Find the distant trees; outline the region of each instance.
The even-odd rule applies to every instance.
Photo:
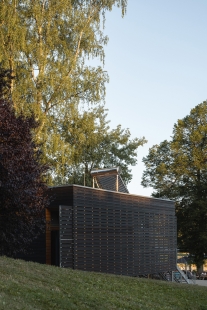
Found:
[[[10,71],[1,70],[0,75],[0,254],[13,256],[18,252],[26,250],[29,244],[40,232],[44,227],[44,211],[48,201],[46,194],[46,187],[42,180],[42,176],[46,170],[47,167],[39,164],[40,155],[38,147],[34,144],[31,131],[38,126],[33,116],[26,118],[22,115],[16,116],[9,95]]]
[[[146,187],[150,186],[154,188],[153,196],[158,197],[165,197],[176,200],[176,211],[178,223],[178,246],[181,250],[189,252],[192,256],[198,268],[203,264],[204,258],[207,253],[207,102],[205,101],[191,110],[190,114],[177,122],[174,126],[172,140],[170,141],[164,141],[159,144],[154,146],[149,150],[149,154],[143,159],[146,168],[143,174],[142,185]]]
[[[84,175],[85,177],[85,185],[92,186],[92,179],[90,175],[90,171],[95,168],[105,168],[117,166],[120,166],[122,171],[122,177],[125,183],[129,183],[132,177],[130,167],[137,164],[137,149],[146,142],[145,138],[138,138],[130,139],[131,135],[129,129],[122,129],[120,125],[114,129],[110,129],[106,111],[103,106],[100,106],[81,113],[76,106],[73,106],[63,119],[61,130],[62,136],[69,146],[68,152],[70,154],[68,158],[62,160],[57,158],[58,174],[53,178],[52,182],[57,184],[66,183],[79,184],[84,185]]]

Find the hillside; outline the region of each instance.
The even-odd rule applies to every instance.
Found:
[[[94,273],[77,271],[33,263],[10,259],[5,257],[0,257],[0,309],[42,309],[46,310],[53,309],[96,309],[100,310],[125,309],[156,309],[207,310],[207,288],[194,285],[181,284],[177,284],[159,281]]]

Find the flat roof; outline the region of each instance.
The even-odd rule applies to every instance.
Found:
[[[81,185],[73,184],[62,184],[64,185],[48,186],[48,188],[54,188],[69,187],[76,186],[74,187],[86,188],[92,190],[96,190],[101,191],[114,193],[122,195],[132,196],[137,197],[141,197],[151,199],[166,201],[170,202],[174,202],[174,201],[169,199],[157,198],[150,196],[146,196],[135,194],[126,193],[122,192],[114,191],[98,188],[89,187]]]

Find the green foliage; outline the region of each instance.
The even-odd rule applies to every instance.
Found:
[[[158,145],[152,147],[149,151],[148,156],[143,159],[146,167],[143,176],[142,185],[146,187],[151,185],[155,190],[152,196],[159,197],[166,197],[175,200],[178,222],[178,245],[182,250],[190,252],[193,256],[194,260],[198,267],[202,265],[204,257],[204,253],[207,253],[207,162],[206,158],[207,150],[207,102],[205,101],[191,110],[190,114],[183,119],[178,121],[174,126],[172,140],[170,141],[164,141]]]
[[[54,309],[59,310],[70,309],[83,310],[87,309],[102,310],[125,310],[123,309],[137,310],[141,309],[146,310],[152,309],[173,310],[207,310],[207,298],[206,296],[207,288],[196,285],[185,285],[162,281],[104,274],[75,270],[65,268],[61,269],[56,267],[9,259],[5,257],[0,257],[0,285],[1,289],[0,296],[0,309],[40,309],[49,310]]]
[[[75,104],[69,112],[65,114],[60,131],[63,138],[69,146],[68,152],[68,156],[65,161],[59,161],[57,172],[59,173],[50,181],[56,184],[67,183],[84,184],[84,172],[85,174],[85,185],[92,186],[92,180],[89,172],[95,168],[99,168],[119,166],[122,168],[122,178],[127,183],[131,180],[132,176],[130,172],[129,166],[137,164],[137,148],[146,142],[145,138],[137,139],[139,138],[130,139],[130,131],[122,129],[120,125],[116,128],[111,130],[109,126],[109,121],[107,121],[107,113],[103,106],[100,106],[81,113]],[[67,158],[70,158],[70,164],[68,165]]]
[[[10,69],[14,78],[10,82],[12,97],[16,111],[25,115],[34,114],[39,126],[35,131],[35,141],[43,145],[44,162],[65,161],[69,146],[62,136],[60,129],[66,113],[68,113],[73,105],[81,103],[97,104],[104,100],[105,92],[105,84],[108,80],[108,74],[100,67],[93,67],[88,64],[88,59],[97,58],[104,62],[104,46],[108,40],[101,28],[102,20],[104,23],[106,11],[111,11],[114,5],[121,7],[123,16],[126,10],[127,0],[81,0],[61,0],[57,1],[41,0],[18,0],[12,1],[6,0],[0,2],[0,62],[2,67]],[[58,168],[55,163],[53,169]]]

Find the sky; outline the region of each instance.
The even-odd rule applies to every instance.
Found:
[[[133,178],[128,187],[130,193],[146,196],[150,196],[153,190],[152,188],[143,188],[140,183],[144,167],[141,159],[148,154],[149,148],[165,139],[169,140],[172,134],[173,126],[177,121],[189,114],[192,108],[207,99],[207,6],[207,0],[176,0],[172,1],[160,0],[128,0],[127,12],[124,18],[121,17],[121,10],[116,8],[106,15],[106,22],[104,32],[110,38],[105,50],[105,64],[104,68],[109,74],[110,82],[106,86],[106,106],[109,110],[108,117],[111,121],[111,129],[121,124],[123,128],[129,128],[133,137],[145,137],[149,142],[138,149],[138,164],[132,168]]]

